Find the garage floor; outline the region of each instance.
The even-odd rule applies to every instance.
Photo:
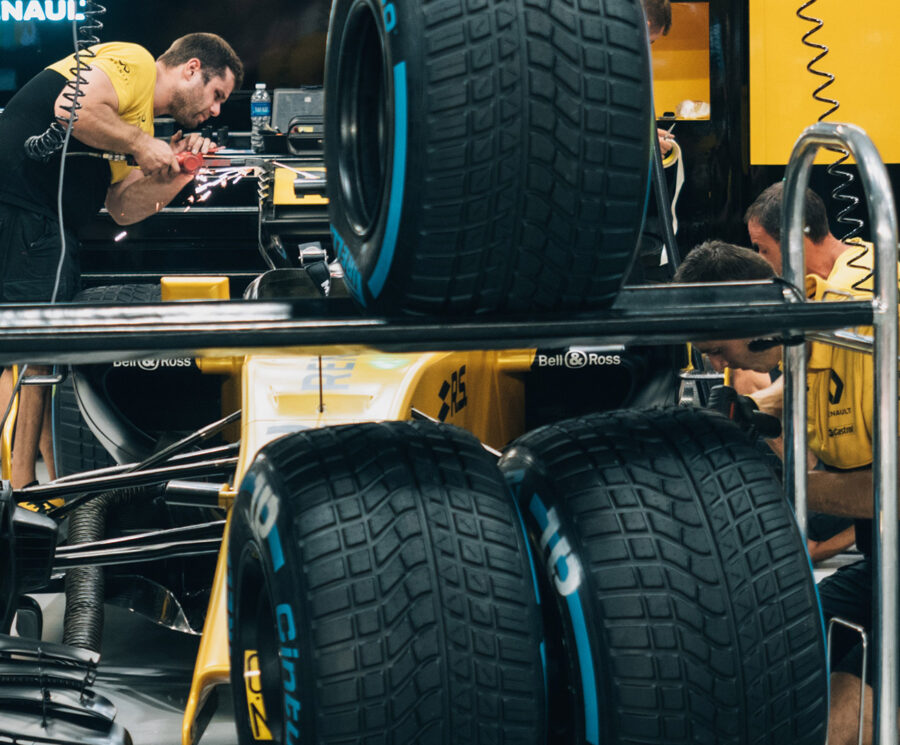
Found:
[[[160,627],[142,617],[114,606],[107,605],[101,664],[95,689],[113,701],[118,709],[117,721],[129,731],[135,745],[180,745],[183,708],[187,700],[199,638]],[[204,745],[234,745],[237,740],[233,722],[230,688],[224,687],[219,690],[219,709],[200,741]],[[44,610],[44,640],[57,642],[61,640],[64,599],[61,595],[35,595]]]

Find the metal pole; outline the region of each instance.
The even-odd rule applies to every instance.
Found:
[[[784,260],[794,269],[790,277],[797,279],[802,268],[802,202],[814,155],[821,145],[839,145],[849,149],[856,160],[866,196],[876,253],[874,268],[874,381],[875,421],[873,441],[873,463],[875,538],[875,582],[873,586],[874,636],[878,641],[880,654],[875,658],[874,745],[886,745],[897,741],[898,684],[900,677],[897,646],[898,610],[898,510],[897,487],[898,401],[897,356],[898,352],[897,215],[889,177],[876,148],[863,130],[853,125],[820,123],[806,129],[795,145],[786,176],[785,195],[788,200],[783,222],[789,255]]]
[[[805,540],[807,531],[807,481],[806,472],[807,432],[806,428],[807,414],[806,381],[807,351],[806,343],[787,347],[784,357],[784,431],[785,449],[784,480],[787,498],[794,504],[797,523]],[[805,294],[805,256],[803,239],[805,191],[809,180],[809,173],[817,147],[798,152],[802,138],[794,148],[787,170],[783,201],[782,234],[782,276],[791,285],[800,288]]]

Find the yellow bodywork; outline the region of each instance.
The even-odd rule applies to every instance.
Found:
[[[239,461],[233,482],[220,491],[220,503],[227,508],[232,505],[242,479],[261,448],[274,439],[302,429],[381,420],[405,420],[413,418],[413,412],[466,429],[487,445],[498,449],[524,432],[524,375],[531,367],[536,350],[447,352],[392,354],[361,348],[320,356],[315,349],[254,354],[243,357],[208,357],[197,361],[203,372],[230,375],[224,389],[239,387],[242,412]],[[222,542],[182,729],[182,743],[190,745],[196,740],[196,720],[213,687],[230,682],[227,609],[227,539]]]
[[[17,395],[13,400],[9,415],[0,433],[0,479],[7,480],[11,479],[12,469],[12,450],[13,436],[18,406],[19,397]],[[18,366],[12,366],[12,376],[11,385],[14,386],[18,376]],[[8,403],[3,402],[4,408]]]
[[[300,174],[291,169],[281,167],[274,170],[274,189],[272,200],[274,205],[327,205],[329,200],[322,194],[310,193],[299,196],[295,193],[294,181]],[[320,176],[324,174],[324,166],[311,166],[302,170],[314,176]]]

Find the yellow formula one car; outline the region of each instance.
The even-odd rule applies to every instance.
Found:
[[[150,582],[166,610],[203,633],[181,737],[185,745],[201,741],[216,685],[230,682],[239,743],[532,743],[536,744],[823,742],[827,715],[827,680],[823,631],[806,552],[777,478],[752,441],[723,416],[675,403],[682,352],[604,341],[544,347],[517,339],[574,338],[599,308],[609,329],[629,314],[612,305],[633,263],[649,188],[653,123],[645,18],[638,0],[423,3],[418,0],[336,0],[332,11],[326,67],[325,140],[330,229],[325,261],[275,268],[250,285],[243,307],[267,309],[273,324],[237,354],[232,343],[192,345],[187,353],[134,351],[113,363],[78,364],[60,396],[61,468],[65,473],[103,464],[108,452],[118,465],[0,496],[0,545],[10,558],[2,578],[3,622],[37,613],[23,597],[65,574],[70,612],[60,647],[9,637],[0,653],[21,684],[4,699],[0,736],[40,742],[128,743],[107,702],[93,691],[105,597]],[[229,298],[221,279],[175,278],[158,287],[91,289],[83,299],[94,304],[136,302],[132,323],[144,313],[193,312],[190,298]],[[302,305],[313,328],[324,317],[341,317],[339,346],[279,347],[277,312]],[[482,337],[484,318],[506,319]]]

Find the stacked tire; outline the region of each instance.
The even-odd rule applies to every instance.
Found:
[[[539,574],[549,657],[559,660],[560,677],[549,699],[553,743],[805,743],[824,743],[828,703],[824,634],[813,577],[803,541],[775,473],[754,442],[724,417],[709,411],[683,408],[618,412],[575,419],[538,429],[514,442],[500,461],[526,522]]]
[[[542,743],[546,741],[541,619],[522,525],[494,460],[467,432],[439,425],[393,422],[332,427],[292,434],[264,447],[245,477],[233,510],[228,549],[232,682],[240,743],[271,739],[284,743]]]
[[[351,294],[367,309],[458,315],[493,311],[598,308],[611,304],[632,264],[646,204],[654,126],[646,26],[639,0],[483,0],[453,3],[416,0],[337,0],[332,8],[326,57],[325,155],[332,240]]]

